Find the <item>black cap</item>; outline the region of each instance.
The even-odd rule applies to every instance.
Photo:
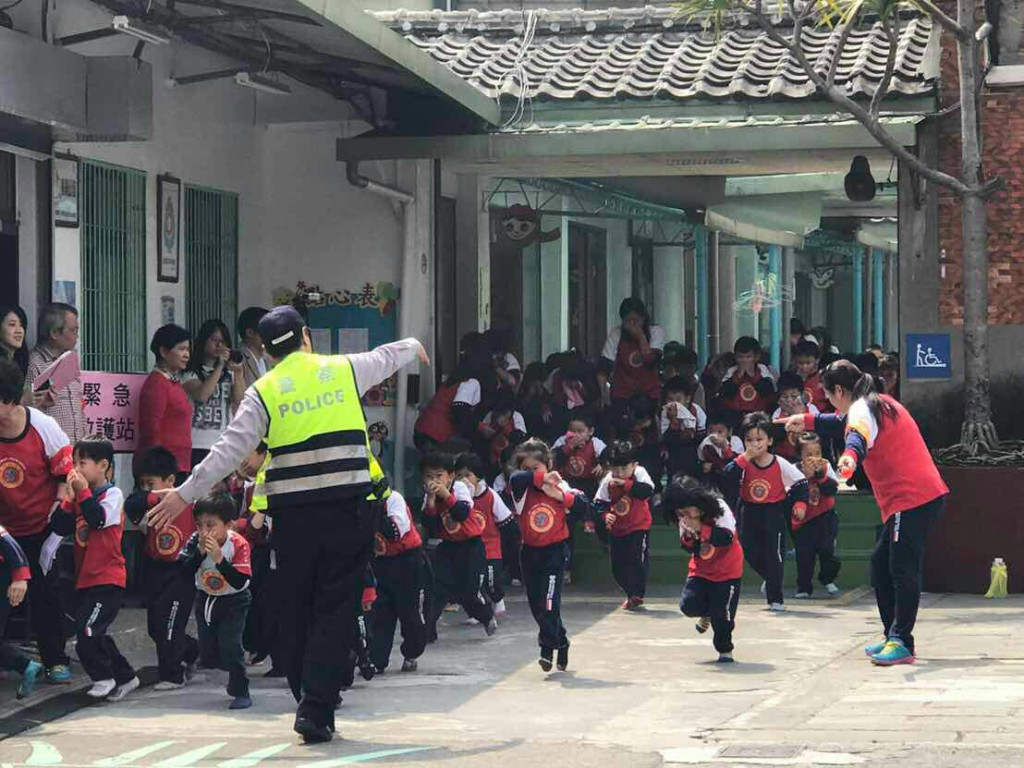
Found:
[[[305,322],[300,313],[293,307],[289,305],[275,307],[260,319],[257,329],[267,351],[274,356],[279,356],[283,352],[294,351],[301,343],[302,331],[305,326]]]

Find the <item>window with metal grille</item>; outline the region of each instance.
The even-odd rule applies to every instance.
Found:
[[[81,316],[83,364],[87,370],[123,373],[144,371],[148,368],[146,326],[146,173],[135,170],[93,161],[83,161],[80,166],[80,218],[82,297],[83,303]]]
[[[207,319],[221,319],[234,334],[237,312],[237,253],[238,231],[238,196],[232,193],[189,185],[185,189],[185,235],[186,319],[189,331],[194,335]],[[201,354],[201,350],[195,350],[193,354]]]

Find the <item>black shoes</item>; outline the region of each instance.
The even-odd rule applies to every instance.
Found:
[[[327,726],[317,724],[309,718],[301,717],[297,717],[295,721],[294,728],[295,732],[301,735],[305,744],[313,744],[330,742],[333,737],[333,730]]]
[[[539,665],[543,671],[550,672],[553,666],[552,660],[553,654],[553,650],[549,648],[542,648],[540,657],[538,661]]]
[[[567,645],[566,647],[558,649],[557,653],[556,666],[559,671],[566,671],[568,664],[568,653],[569,649]]]

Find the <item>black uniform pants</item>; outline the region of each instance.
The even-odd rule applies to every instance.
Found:
[[[560,613],[563,577],[566,560],[566,545],[564,541],[543,547],[535,547],[524,545],[521,550],[521,565],[530,610],[539,628],[538,643],[542,649],[554,649],[567,648],[569,644]]]
[[[505,576],[502,557],[496,559],[486,559],[484,587],[485,592],[490,601],[495,604],[503,600],[505,596],[504,585]]]
[[[482,540],[479,537],[459,542],[443,540],[434,551],[432,564],[434,577],[433,588],[430,597],[427,623],[429,635],[436,636],[436,625],[446,605],[451,602],[460,604],[469,616],[484,624],[489,623],[493,617],[493,608],[484,598],[482,594],[486,564],[486,555]]]
[[[841,568],[841,561],[834,555],[839,526],[839,519],[834,509],[801,525],[793,534],[796,552],[798,592],[812,594],[815,561],[820,562],[818,577],[821,584],[826,585],[834,582]]]
[[[7,619],[11,609],[7,594],[11,582],[9,565],[0,568],[0,669],[19,673],[23,673],[30,662],[30,658],[14,646],[4,641]]]
[[[775,505],[758,508],[745,504],[741,533],[741,541],[746,560],[757,573],[766,583],[766,597],[768,604],[783,603],[783,562],[787,524],[782,509]]]
[[[689,577],[684,585],[680,603],[680,611],[689,618],[709,617],[712,623],[714,648],[720,653],[731,653],[734,647],[732,639],[740,594],[741,579],[715,582],[699,577]]]
[[[427,641],[426,612],[426,561],[421,547],[392,557],[377,557],[373,566],[377,582],[377,599],[373,605],[370,624],[371,628],[370,657],[375,669],[382,670],[388,667],[396,626],[400,626],[403,641],[400,648],[403,659],[417,659],[424,651]]]
[[[67,665],[71,663],[65,650],[66,639],[62,622],[62,609],[56,579],[43,574],[39,561],[42,546],[49,535],[45,532],[20,537],[16,539],[26,556],[30,565],[31,577],[28,583],[28,598],[32,630],[35,635],[42,663],[47,668],[57,665]]]
[[[251,593],[247,589],[241,592],[218,596],[213,596],[200,592],[195,607],[199,638],[199,656],[204,667],[226,670],[229,675],[227,694],[233,697],[247,697],[249,693],[249,684],[245,666],[245,660],[242,637],[251,599]]]
[[[92,681],[114,680],[119,686],[135,678],[135,671],[119,650],[107,631],[116,618],[123,601],[124,589],[116,586],[104,585],[78,590],[78,604],[76,612],[76,651],[82,665]]]
[[[609,542],[613,577],[628,598],[644,598],[650,567],[649,547],[650,543],[650,530],[639,530],[621,536],[609,535]]]
[[[245,649],[256,655],[270,655],[274,669],[284,670],[286,665],[280,650],[280,618],[281,614],[280,579],[277,569],[273,565],[270,547],[266,545],[259,545],[253,548],[253,576],[250,586],[252,600],[243,637],[243,644]]]
[[[144,578],[147,606],[147,630],[156,647],[160,680],[177,683],[184,682],[184,665],[195,663],[199,655],[199,648],[196,639],[187,634],[186,629],[195,599],[196,590],[193,577],[184,571],[178,563],[154,560],[147,557],[143,559]]]
[[[916,654],[913,632],[919,607],[926,540],[931,523],[943,510],[946,497],[941,497],[924,505],[892,516],[883,526],[871,558],[871,579],[884,632],[888,638],[901,640],[911,653]]]
[[[297,716],[309,719],[321,726],[333,726],[335,705],[341,688],[343,664],[354,646],[366,568],[372,554],[375,514],[367,503],[354,499],[287,507],[273,513],[273,543],[281,589],[281,644],[291,689],[298,703]]]

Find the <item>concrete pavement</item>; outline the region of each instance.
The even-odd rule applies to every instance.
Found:
[[[293,703],[281,682],[255,679],[252,711],[229,713],[219,673],[181,691],[159,693],[147,688],[121,703],[98,704],[0,742],[0,765],[123,766],[127,768],[253,768],[267,766],[326,768],[364,762],[385,766],[426,762],[461,768],[520,766],[801,765],[926,766],[930,768],[1024,765],[1024,681],[1024,597],[995,601],[966,596],[926,596],[917,634],[921,660],[917,665],[883,670],[870,666],[860,648],[879,631],[871,595],[861,590],[834,601],[790,602],[787,614],[769,614],[754,595],[745,596],[738,613],[736,665],[717,665],[709,636],[698,636],[670,597],[651,599],[647,612],[629,615],[617,609],[619,598],[570,593],[563,610],[573,645],[569,672],[545,675],[536,664],[535,627],[520,596],[515,594],[497,636],[487,640],[481,628],[461,625],[461,614],[446,615],[440,643],[429,647],[416,674],[390,672],[348,692],[337,722],[341,739],[314,748],[300,745],[291,730]]]

